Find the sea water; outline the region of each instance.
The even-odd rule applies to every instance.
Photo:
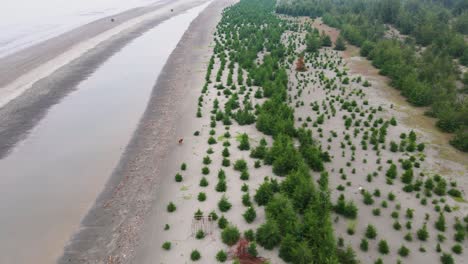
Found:
[[[0,3],[0,58],[68,31],[98,19],[122,12],[130,9],[147,5],[156,4],[162,0],[2,0]]]

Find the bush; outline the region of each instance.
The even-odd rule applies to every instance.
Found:
[[[215,211],[212,211],[209,215],[213,221],[214,221],[218,220],[218,216]]]
[[[256,235],[256,241],[262,246],[266,249],[270,250],[272,249],[279,244],[281,240],[281,236],[280,231],[276,223],[272,220],[267,220],[266,223],[262,224],[257,230]]]
[[[202,168],[202,174],[204,175],[208,175],[210,171],[208,167],[207,168],[206,166]]]
[[[257,215],[256,216],[256,212],[254,208],[250,207],[244,212],[243,216],[247,223],[252,223],[255,219]]]
[[[214,137],[210,136],[210,138],[208,140],[208,144],[211,145],[218,143],[217,142]]]
[[[222,162],[222,166],[227,167],[231,166],[230,165],[230,160],[226,158],[223,158]]]
[[[462,197],[462,193],[459,190],[455,189],[451,188],[453,189],[451,189],[447,192],[450,196],[455,197],[461,198]]]
[[[225,251],[221,250],[216,254],[216,260],[219,262],[225,262],[227,259],[227,253]]]
[[[294,238],[291,234],[286,234],[282,240],[281,243],[279,250],[279,257],[285,261],[286,262],[291,262],[293,257],[293,252],[296,247],[297,243]]]
[[[427,227],[425,223],[422,228],[417,231],[417,235],[418,239],[422,241],[426,241],[429,236],[427,229]]]
[[[364,237],[361,241],[360,245],[360,249],[365,252],[369,251],[368,250],[368,242]]]
[[[196,234],[196,238],[199,239],[203,239],[205,236],[205,232],[204,234],[203,230],[198,230]]]
[[[211,164],[212,161],[209,156],[205,156],[203,159],[203,164],[207,165]]]
[[[254,241],[255,239],[255,234],[253,230],[251,229],[247,230],[244,233],[244,237],[249,241]]]
[[[224,197],[224,194],[218,203],[218,207],[221,212],[225,212],[229,211],[232,206],[232,205],[228,200],[225,195]]]
[[[194,250],[192,251],[190,256],[192,261],[198,261],[201,257],[201,255],[199,251],[198,250]]]
[[[182,163],[181,166],[181,170],[185,171],[187,168],[187,167],[186,163]]]
[[[356,264],[360,263],[356,258],[355,253],[351,247],[349,246],[345,249],[347,250],[343,250],[340,248],[337,249],[336,252],[338,259],[338,263],[349,264]]]
[[[166,250],[170,250],[171,248],[171,242],[166,241],[166,242],[163,243],[162,248]]]
[[[240,234],[238,229],[237,228],[237,227],[229,225],[228,227],[224,228],[224,229],[221,234],[222,241],[229,246],[236,244],[240,237]]]
[[[224,179],[220,179],[222,180],[219,180],[215,188],[216,191],[219,192],[226,192],[227,188],[227,185],[225,180]]]
[[[177,182],[181,182],[183,179],[182,175],[178,173],[175,175],[175,181]]]
[[[340,214],[348,218],[354,219],[357,217],[358,209],[354,203],[353,201],[346,202],[344,196],[342,195],[341,194],[336,204],[333,208],[337,214]]]
[[[452,251],[457,254],[461,254],[463,250],[463,248],[460,244],[456,244],[452,247]]]
[[[444,252],[440,258],[441,263],[444,264],[455,264],[455,262],[452,256],[450,255],[452,254],[445,253]]]
[[[172,202],[170,202],[167,206],[167,211],[170,212],[174,212],[176,209],[176,207],[174,203]]]
[[[445,219],[443,213],[440,213],[439,216],[438,220],[435,223],[435,225],[436,229],[442,232],[444,232],[446,228],[445,223]]]
[[[387,170],[386,175],[388,177],[392,179],[395,179],[397,176],[397,168],[395,164],[391,164],[389,169]]]
[[[363,200],[364,204],[369,205],[373,204],[374,202],[374,201],[371,194],[369,192],[365,191],[363,194]]]
[[[247,250],[250,255],[254,257],[257,257],[258,256],[258,252],[256,247],[256,243],[254,242],[250,242]]]
[[[378,244],[378,251],[382,254],[388,254],[389,252],[389,247],[386,241],[384,240],[380,240]]]
[[[365,232],[365,236],[369,239],[375,239],[377,235],[377,233],[376,228],[372,225],[368,225]]]
[[[222,152],[222,156],[226,158],[230,156],[230,154],[228,148],[224,148]]]
[[[247,181],[249,179],[250,175],[247,171],[248,170],[243,170],[241,173],[240,179],[244,181]]]
[[[266,140],[262,138],[259,145],[251,151],[250,156],[250,157],[254,158],[263,159],[265,156],[267,152],[267,144]]]
[[[259,206],[265,205],[270,201],[274,194],[273,189],[272,191],[271,183],[266,181],[260,185],[255,194],[254,199],[257,203]]]
[[[227,219],[226,219],[223,214],[220,219],[218,221],[218,227],[221,229],[225,229],[227,227],[228,223]]]
[[[205,177],[201,177],[203,178],[200,180],[199,186],[204,187],[208,186],[209,185],[208,181]]]
[[[206,194],[204,192],[200,192],[198,195],[198,201],[202,202],[206,200]]]
[[[238,171],[243,171],[247,169],[247,164],[245,160],[243,159],[239,159],[241,160],[237,160],[234,164],[234,169]]]
[[[409,255],[410,251],[409,249],[404,246],[401,246],[398,251],[398,254],[403,257],[405,257]]]
[[[243,133],[240,138],[240,143],[238,147],[241,150],[248,150],[250,149],[250,145],[248,135],[245,133]]]

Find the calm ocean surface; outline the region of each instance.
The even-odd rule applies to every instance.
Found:
[[[159,2],[161,0],[2,0],[0,4],[0,58],[70,30],[98,19],[115,14],[137,7],[148,5]]]

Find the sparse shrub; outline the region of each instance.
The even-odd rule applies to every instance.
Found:
[[[194,261],[198,261],[201,257],[201,255],[199,251],[197,250],[193,250],[191,253],[191,260]]]
[[[417,231],[417,235],[418,239],[422,241],[426,241],[429,236],[429,233],[428,233],[426,224],[424,224],[422,228]]]
[[[208,180],[204,177],[202,177],[202,179],[200,181],[199,186],[203,187],[207,187],[209,184]]]
[[[215,188],[216,191],[219,192],[226,192],[227,188],[227,185],[225,180],[224,179],[220,179],[217,184]]]
[[[216,254],[216,260],[219,262],[225,262],[227,259],[227,253],[225,251],[221,250]]]
[[[227,219],[226,219],[223,214],[220,219],[219,217],[218,223],[218,227],[221,229],[223,229],[227,227],[228,223]]]
[[[178,172],[175,176],[175,181],[177,182],[181,182],[183,179],[182,175],[179,173]]]
[[[403,257],[407,257],[409,255],[410,251],[410,250],[403,245],[399,248],[398,253],[399,255]]]
[[[222,166],[227,167],[231,166],[230,165],[230,160],[226,158],[223,158],[222,162]]]
[[[217,143],[216,139],[212,136],[210,136],[210,138],[208,140],[208,144],[211,145],[216,144]]]
[[[255,234],[253,230],[252,229],[248,229],[250,230],[246,230],[244,233],[244,237],[249,241],[251,241],[255,240]]]
[[[234,164],[234,169],[238,171],[243,171],[247,169],[247,164],[245,160],[243,159],[239,159],[241,160],[237,160]]]
[[[362,251],[367,252],[368,250],[368,243],[367,239],[363,238],[362,240],[361,238],[360,248]]]
[[[250,145],[248,135],[245,133],[241,135],[240,139],[240,143],[238,147],[241,150],[248,150],[250,149]]]
[[[204,192],[201,192],[198,194],[198,198],[197,196],[198,201],[202,202],[206,200],[206,194]]]
[[[369,239],[375,239],[377,235],[377,233],[376,228],[372,225],[368,225],[365,232],[365,236]]]
[[[203,230],[198,230],[196,234],[196,238],[199,239],[203,239],[205,236],[205,232],[204,234]]]
[[[221,235],[222,241],[229,246],[236,244],[240,237],[240,234],[238,229],[234,226],[228,226],[222,231]]]
[[[248,207],[248,208],[243,215],[243,216],[247,223],[251,223],[255,220],[256,216],[256,212],[254,208],[252,207]]]
[[[447,253],[443,253],[440,258],[441,263],[444,264],[455,264],[455,262],[452,256],[450,255],[452,254]]]
[[[227,197],[223,195],[219,202],[218,203],[218,207],[221,212],[225,212],[229,211],[232,206],[232,204],[228,201]]]
[[[254,242],[250,242],[247,250],[250,255],[254,257],[257,257],[258,256],[258,252],[256,247],[256,243]]]
[[[267,204],[273,196],[274,193],[271,186],[271,183],[270,183],[266,181],[260,185],[255,194],[254,199],[257,203],[257,204],[261,206]]]
[[[452,251],[457,254],[461,254],[463,250],[463,248],[460,244],[456,244],[452,247]]]
[[[389,252],[389,247],[386,241],[387,240],[380,240],[378,244],[378,251],[382,254],[388,254]]]
[[[249,193],[246,193],[242,195],[242,201],[243,205],[249,207],[251,206],[251,202]]]
[[[163,243],[162,248],[168,251],[169,250],[171,249],[171,242],[166,241],[166,242]]]
[[[167,211],[170,212],[174,212],[176,209],[176,207],[174,203],[172,202],[170,202],[167,206]]]
[[[445,232],[446,227],[445,224],[445,218],[443,214],[444,213],[440,213],[438,219],[435,223],[435,225],[436,229],[442,232]]]

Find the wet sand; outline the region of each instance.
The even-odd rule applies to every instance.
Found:
[[[7,57],[0,59],[0,158],[5,157],[12,148],[20,141],[26,137],[28,131],[36,125],[44,116],[50,106],[57,103],[74,89],[81,81],[85,79],[98,67],[132,40],[139,36],[163,21],[205,1],[203,0],[195,0],[187,1],[178,0],[168,3],[164,2],[159,6],[137,9],[115,16],[122,19],[122,24],[109,25],[105,19],[97,21],[43,43]]]
[[[193,121],[197,103],[194,99],[199,94],[204,81],[205,71],[212,49],[210,45],[216,24],[220,17],[222,9],[233,1],[218,0],[212,2],[192,23],[173,52],[158,79],[143,117],[140,122],[139,126],[105,189],[90,212],[85,218],[81,229],[72,240],[59,262],[66,263],[152,263],[159,260],[153,249],[161,246],[154,244],[149,233],[159,220],[153,213],[155,206],[159,204],[157,200],[159,191],[165,186],[159,186],[162,178],[173,177],[166,172],[167,163],[177,162],[172,158],[174,153],[187,148],[186,142],[182,147],[177,143],[179,137],[184,137],[188,143],[193,134],[192,127],[200,125]]]

